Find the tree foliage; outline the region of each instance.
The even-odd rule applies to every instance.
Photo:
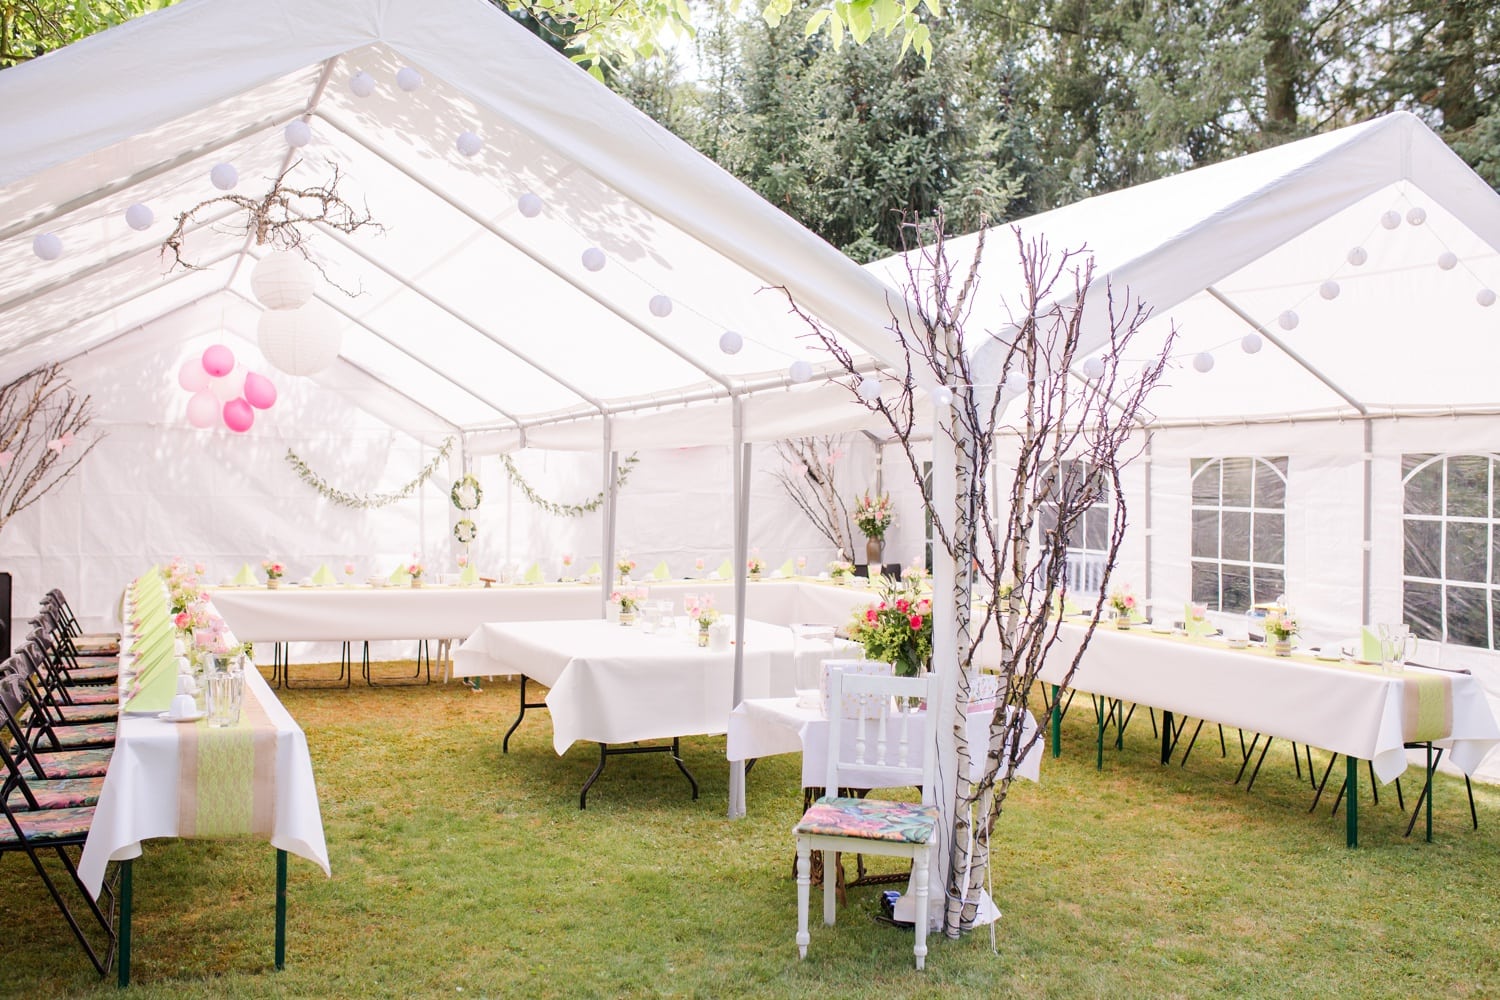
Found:
[[[0,68],[36,57],[146,12],[169,6],[174,0],[0,0]]]

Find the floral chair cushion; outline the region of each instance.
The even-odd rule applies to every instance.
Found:
[[[930,843],[936,829],[937,811],[935,806],[912,802],[898,802],[873,799],[826,797],[814,803],[807,811],[793,832],[798,835],[823,835],[918,844]]]
[[[118,666],[90,666],[71,668],[67,669],[68,682],[72,684],[83,683],[109,683],[118,679]]]
[[[11,814],[26,840],[31,842],[68,838],[79,838],[87,835],[94,813],[94,808],[51,809],[32,812],[15,812]],[[13,829],[8,823],[0,827],[0,845],[15,846],[20,843]]]
[[[72,778],[102,776],[107,773],[112,748],[96,748],[94,749],[72,750],[37,754],[47,778]]]
[[[117,724],[113,722],[73,725],[60,725],[52,727],[59,746],[67,748],[94,746],[115,742]],[[46,748],[51,744],[45,736],[38,736],[33,739],[33,746],[39,750]]]
[[[68,688],[67,697],[73,705],[106,705],[114,707],[118,706],[119,698],[118,691],[112,686],[72,686]]]
[[[99,722],[114,721],[118,714],[118,707],[111,702],[89,704],[68,704],[52,706],[52,710],[66,723],[70,724],[82,722]]]
[[[103,784],[103,777],[28,781],[27,784],[40,809],[58,809],[84,807],[96,804]],[[18,790],[13,792],[7,804],[13,809],[20,810],[29,808],[24,795]]]

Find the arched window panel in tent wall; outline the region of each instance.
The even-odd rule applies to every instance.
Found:
[[[1500,650],[1500,458],[1493,453],[1452,455],[1412,454],[1403,455],[1403,534],[1402,595],[1403,616],[1421,638],[1488,650]]]
[[[1192,599],[1216,611],[1239,613],[1283,595],[1286,589],[1286,498],[1288,458],[1231,457],[1192,460],[1192,545],[1191,549]]]

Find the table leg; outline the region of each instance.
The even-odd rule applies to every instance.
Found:
[[[1434,773],[1433,744],[1429,740],[1426,749],[1426,786],[1427,790],[1426,811],[1426,840],[1429,844],[1432,840],[1432,817],[1433,799],[1435,790],[1433,785]]]
[[[1358,759],[1351,755],[1346,755],[1346,793],[1345,797],[1346,817],[1346,841],[1349,848],[1358,847],[1358,813],[1357,796],[1358,774]]]
[[[699,796],[699,789],[695,778],[685,766],[680,753],[680,738],[674,737],[670,745],[654,745],[612,746],[599,742],[600,755],[599,762],[584,784],[580,793],[579,806],[580,810],[586,809],[586,798],[588,791],[603,771],[610,756],[629,755],[649,753],[670,753],[679,769],[689,781],[693,789],[692,799],[697,800]]]
[[[287,852],[279,848],[276,852],[275,938],[274,964],[278,971],[284,969],[285,961],[286,927],[287,893]]]
[[[1173,713],[1169,710],[1163,709],[1162,715],[1160,764],[1165,765],[1169,763],[1173,745],[1172,741],[1173,719]]]
[[[1052,684],[1052,694],[1050,718],[1051,722],[1051,730],[1052,750],[1054,758],[1060,757],[1061,712],[1060,695],[1060,687]]]
[[[502,742],[502,753],[508,753],[508,743],[509,739],[519,726],[523,720],[527,710],[533,708],[546,708],[545,700],[538,702],[527,702],[527,677],[523,673],[520,680],[519,705],[519,711],[515,720],[507,731]],[[479,689],[476,683],[475,690]]]
[[[133,898],[133,863],[130,859],[121,862],[121,873],[118,926],[117,931],[117,984],[119,988],[127,988],[130,983],[130,975],[132,931],[131,927]]]

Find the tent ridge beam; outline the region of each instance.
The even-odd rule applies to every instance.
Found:
[[[336,360],[383,388],[392,392],[409,402],[441,423],[455,433],[462,435],[463,431],[460,425],[433,410],[426,404],[407,393],[390,385],[376,375],[357,363],[341,356]]]
[[[391,158],[382,150],[372,147],[335,117],[320,111],[319,116],[351,140],[414,182],[459,213],[579,292],[637,331],[704,375],[728,389],[732,387],[730,379],[706,367],[683,350],[663,338],[582,283],[544,259],[538,257],[519,242],[495,225],[429,182],[404,164]]]

